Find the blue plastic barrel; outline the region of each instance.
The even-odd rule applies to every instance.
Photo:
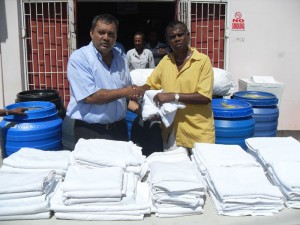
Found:
[[[255,122],[253,118],[253,110],[251,104],[245,101],[232,99],[212,99],[212,107],[214,115],[215,132],[216,140],[216,144],[240,145],[244,150],[248,149],[245,143],[245,139],[253,137],[254,132],[254,128]]]
[[[20,107],[24,107],[29,109],[24,112],[28,115],[24,116],[15,116],[11,115],[2,117],[3,119],[0,124],[1,132],[1,146],[4,153],[4,157],[6,157],[17,151],[23,147],[28,147],[35,148],[43,150],[62,150],[62,119],[58,116],[58,112],[54,103],[42,101],[32,101],[30,102],[21,102],[13,104],[6,106],[6,109],[12,109]]]
[[[277,130],[279,114],[279,110],[277,106],[278,102],[278,98],[273,94],[267,92],[251,91],[241,91],[233,93],[233,98],[236,99],[243,100],[248,102],[252,105],[254,113],[253,117],[255,121],[254,137],[273,137],[277,136]]]
[[[137,114],[132,112],[128,110],[126,114],[126,119],[128,130],[128,135],[130,141],[131,139],[131,134],[132,126],[133,122],[138,115]]]
[[[18,102],[37,101],[49,101],[55,104],[58,111],[58,115],[63,119],[64,118],[66,114],[66,110],[63,104],[59,93],[57,90],[49,89],[37,89],[35,90],[31,90],[19,92],[16,97],[16,103]]]

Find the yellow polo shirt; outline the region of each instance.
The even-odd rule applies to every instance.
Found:
[[[166,92],[181,93],[198,93],[212,100],[213,84],[213,71],[209,57],[203,54],[198,52],[195,48],[191,48],[192,55],[179,72],[175,63],[174,55],[171,53],[163,58],[148,78],[146,83],[150,86],[151,89],[158,90],[162,89]],[[168,128],[163,127],[163,138],[165,143],[173,128],[176,136],[176,145],[191,148],[194,146],[195,142],[208,143],[215,143],[215,134],[213,114],[211,104],[186,104],[186,109],[178,109],[172,126]]]

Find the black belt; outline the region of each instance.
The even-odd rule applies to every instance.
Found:
[[[79,123],[80,125],[80,123],[85,125],[88,126],[95,126],[101,129],[107,130],[111,130],[118,127],[122,124],[126,123],[126,119],[124,117],[124,119],[111,123],[105,124],[93,123],[89,123],[79,120],[76,121]]]
[[[123,119],[122,120],[111,123],[105,124],[100,124],[100,126],[102,126],[107,130],[111,130],[121,125],[122,124],[126,123],[126,121],[127,120]]]

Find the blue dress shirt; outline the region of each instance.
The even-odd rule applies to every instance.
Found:
[[[67,110],[67,114],[70,118],[82,120],[88,123],[96,123],[105,124],[115,122],[125,118],[127,107],[126,99],[122,98],[105,104],[89,104],[85,103],[84,99],[94,93],[101,89],[117,89],[126,87],[132,84],[126,60],[118,53],[116,49],[113,49],[113,59],[110,68],[102,61],[102,55],[97,51],[92,42],[90,44],[74,51],[69,58],[67,70],[67,75],[70,85],[70,101]]]

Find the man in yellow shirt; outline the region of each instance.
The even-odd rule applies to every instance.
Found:
[[[196,49],[189,46],[190,34],[185,24],[179,21],[173,21],[168,24],[165,31],[166,39],[173,51],[162,59],[150,76],[148,78],[146,84],[142,88],[143,91],[150,89],[158,90],[163,89],[163,93],[158,93],[154,98],[154,102],[159,106],[168,102],[180,102],[185,104],[186,108],[182,109],[178,109],[172,126],[166,128],[162,126],[163,137],[165,149],[171,149],[177,146],[182,146],[188,148],[192,148],[196,142],[215,143],[215,134],[213,114],[211,105],[213,86],[213,69],[209,57],[197,51]]]

